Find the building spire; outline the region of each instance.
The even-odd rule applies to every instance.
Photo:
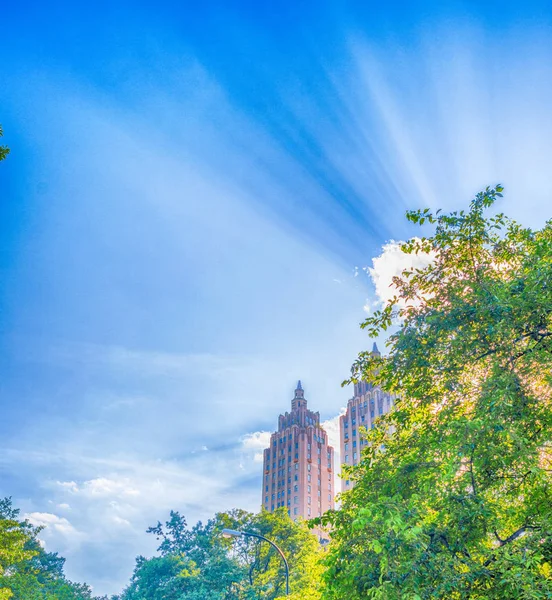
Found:
[[[292,401],[292,410],[296,410],[302,406],[306,406],[306,401],[304,398],[304,391],[300,380],[298,380],[296,389],[295,390],[294,397]]]
[[[376,342],[373,343],[372,353],[374,354],[381,355],[381,354],[377,346]]]

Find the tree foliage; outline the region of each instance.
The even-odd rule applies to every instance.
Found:
[[[263,535],[277,543],[289,560],[291,597],[296,599],[315,600],[320,597],[321,561],[322,551],[317,538],[311,534],[305,523],[293,523],[284,508],[273,513],[262,512],[256,515],[239,510],[218,514],[204,524],[200,522],[189,528],[184,517],[176,512],[171,512],[169,520],[163,525],[159,523],[148,531],[160,540],[159,551],[160,555],[149,559],[139,557],[129,586],[122,595],[121,600],[272,600],[285,596],[284,570],[280,557],[270,545],[253,538],[225,539],[221,532],[225,527]]]
[[[9,154],[10,150],[7,146],[0,145],[0,161],[4,160],[7,156]],[[3,137],[3,129],[1,125],[0,126],[0,137]]]
[[[66,579],[63,572],[64,560],[55,553],[48,553],[43,550],[36,537],[40,529],[32,526],[28,521],[19,519],[19,511],[13,507],[10,498],[0,500],[0,600],[93,600],[90,588],[84,584],[75,584]]]
[[[381,426],[365,433],[369,441],[361,464],[347,474],[357,485],[343,496],[342,510],[329,514],[325,521],[333,527],[333,546],[327,558],[325,598],[431,599],[552,599],[552,439],[552,221],[536,232],[523,227],[501,214],[486,217],[486,212],[502,194],[501,185],[478,194],[467,211],[433,215],[428,209],[407,213],[410,222],[434,226],[432,237],[412,239],[401,247],[404,253],[427,253],[434,258],[428,268],[406,271],[393,281],[398,293],[383,309],[368,317],[363,325],[373,337],[397,323],[399,327],[389,340],[387,358],[363,352],[353,366],[352,379],[366,378],[401,396],[393,412],[381,418]]]

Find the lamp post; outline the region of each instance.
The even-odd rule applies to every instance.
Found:
[[[289,596],[289,566],[286,558],[284,554],[280,548],[273,542],[269,539],[261,535],[254,533],[229,529],[223,529],[222,533],[223,537],[229,538],[234,537],[240,537],[244,536],[257,538],[265,541],[272,545],[277,551],[281,557],[284,564],[285,570],[286,591],[286,595]]]

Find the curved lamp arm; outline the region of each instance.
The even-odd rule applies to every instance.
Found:
[[[282,559],[285,568],[286,588],[286,595],[290,596],[289,595],[289,566],[286,558],[283,552],[274,542],[267,538],[259,534],[248,532],[229,529],[223,529],[222,533],[223,537],[238,537],[245,536],[257,538],[267,542],[274,547],[279,554]]]

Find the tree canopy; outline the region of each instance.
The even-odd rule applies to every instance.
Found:
[[[148,559],[139,556],[130,584],[121,596],[121,600],[272,600],[285,596],[284,571],[280,557],[270,545],[248,537],[227,539],[222,536],[222,529],[227,528],[261,534],[277,543],[287,556],[290,566],[290,585],[292,598],[310,600],[318,599],[321,579],[321,549],[317,537],[310,533],[305,523],[293,523],[284,508],[272,513],[264,512],[253,514],[239,510],[218,514],[204,524],[200,522],[189,528],[185,518],[177,512],[171,512],[169,520],[148,530],[160,540],[159,556]]]
[[[7,156],[9,154],[10,150],[7,146],[1,145],[0,146],[0,161],[4,160]],[[0,126],[0,137],[3,137],[3,129],[1,125]]]
[[[381,599],[543,599],[552,597],[552,478],[552,221],[536,232],[524,227],[500,214],[486,215],[503,191],[501,185],[478,194],[467,211],[434,214],[427,209],[406,214],[411,222],[434,227],[433,236],[409,240],[402,247],[403,253],[428,253],[433,259],[427,268],[408,270],[394,280],[396,296],[362,324],[373,338],[397,324],[389,340],[386,358],[363,352],[353,366],[352,380],[364,378],[400,395],[394,411],[381,418],[379,427],[365,433],[369,443],[358,468],[349,468],[347,477],[355,480],[355,488],[343,495],[341,510],[328,514],[323,520],[332,527],[333,542],[326,563],[324,599],[376,598]]]

